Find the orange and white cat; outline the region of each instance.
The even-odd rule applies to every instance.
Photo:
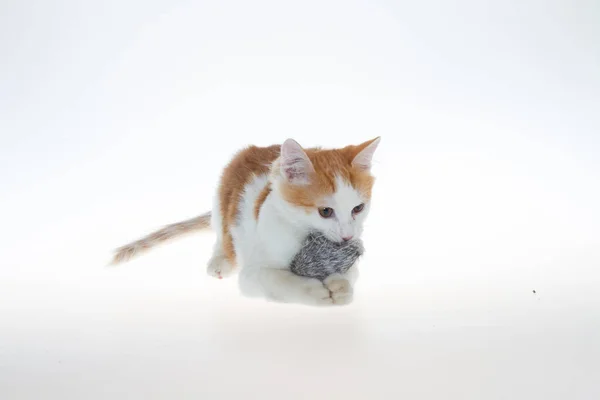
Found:
[[[328,150],[319,148],[303,149],[295,140],[289,139],[282,144],[263,148],[252,146],[240,151],[224,170],[211,212],[189,220],[170,225],[137,241],[117,249],[114,263],[124,261],[156,245],[186,233],[210,227],[216,232],[217,239],[207,268],[208,274],[221,279],[239,270],[239,284],[242,294],[251,297],[261,297],[274,301],[314,305],[347,304],[352,301],[353,287],[358,275],[357,265],[352,266],[345,275],[335,274],[322,281],[296,275],[289,270],[290,263],[309,231],[319,231],[331,240],[340,242],[360,238],[369,211],[374,178],[371,173],[372,158],[381,138],[377,138],[358,145]]]

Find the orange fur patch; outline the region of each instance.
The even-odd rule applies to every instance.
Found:
[[[262,191],[256,201],[254,211],[255,219],[258,220],[260,212],[260,210],[263,204],[272,190],[271,185],[269,182]]]
[[[273,146],[261,148],[262,147],[251,146],[237,153],[222,174],[219,190],[219,196],[222,219],[223,245],[224,254],[227,260],[233,265],[235,265],[235,253],[230,228],[234,225],[239,213],[239,203],[246,186],[254,176],[268,173],[272,162],[280,155],[280,146],[274,144]]]

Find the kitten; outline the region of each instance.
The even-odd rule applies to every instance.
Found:
[[[317,230],[330,240],[341,242],[359,238],[362,234],[363,224],[368,214],[374,178],[370,172],[373,156],[381,138],[377,138],[355,146],[326,150],[318,148],[304,149],[294,140],[288,139],[281,146],[261,147],[251,146],[239,152],[224,170],[211,212],[189,220],[170,225],[137,241],[117,249],[113,263],[125,261],[158,244],[187,233],[211,227],[216,231],[217,239],[207,269],[208,274],[221,279],[239,269],[239,285],[243,294],[250,297],[261,297],[274,301],[313,305],[346,304],[352,302],[352,288],[358,275],[356,264],[344,274],[333,274],[322,282],[317,279],[298,276],[290,271],[290,264],[309,232]]]

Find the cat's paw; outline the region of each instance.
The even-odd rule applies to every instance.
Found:
[[[351,303],[353,299],[353,289],[350,283],[347,279],[342,276],[338,274],[333,274],[325,279],[323,283],[330,293],[333,304],[340,305],[346,305]]]
[[[333,304],[333,300],[330,294],[329,289],[324,286],[323,283],[316,279],[312,279],[304,285],[302,293],[303,293],[303,301],[301,302],[311,305],[316,305],[320,306],[331,305]]]
[[[233,274],[235,268],[223,257],[213,257],[209,262],[207,268],[207,274],[216,278],[221,279],[225,278]]]

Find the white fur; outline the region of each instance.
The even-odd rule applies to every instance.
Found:
[[[222,226],[222,219],[219,198],[219,193],[217,192],[213,200],[213,206],[211,220],[211,225],[214,229],[217,239],[213,248],[213,254],[208,263],[207,272],[210,276],[216,277],[220,279],[229,276],[233,271],[233,267],[226,259],[223,251],[222,240],[223,235]]]
[[[284,156],[275,162],[270,175],[255,176],[246,186],[239,207],[239,219],[231,229],[237,261],[240,268],[239,283],[242,293],[249,297],[262,297],[275,301],[314,305],[347,304],[352,301],[353,286],[358,276],[356,264],[344,275],[334,274],[322,282],[316,279],[303,277],[293,274],[289,269],[290,262],[299,250],[302,242],[310,230],[316,229],[325,233],[330,240],[341,241],[343,237],[360,238],[363,224],[369,210],[369,202],[363,195],[342,179],[336,179],[336,192],[318,206],[334,208],[334,217],[325,219],[320,216],[317,209],[310,213],[285,201],[280,192],[281,183],[285,180],[304,185],[304,173],[312,169],[310,162],[296,142],[286,141],[287,162]],[[217,231],[217,243],[208,268],[209,274],[219,277],[226,276],[232,270],[223,257],[221,246],[221,219],[218,199],[214,202],[213,215],[213,225]],[[254,209],[257,198],[270,181],[272,190],[260,209],[259,220],[255,220]],[[365,203],[364,210],[358,214],[352,214],[353,207]],[[285,174],[290,167],[294,168],[291,174]]]

